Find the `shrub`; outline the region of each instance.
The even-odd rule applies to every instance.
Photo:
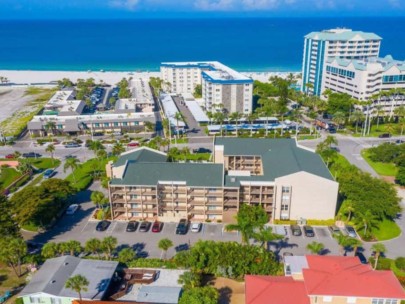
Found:
[[[397,278],[402,286],[405,287],[405,277],[403,276],[398,276]]]
[[[142,268],[164,268],[173,269],[177,268],[175,264],[171,261],[170,260],[166,260],[147,258],[139,258],[135,260],[128,263],[128,267],[132,267],[133,268],[137,267]]]
[[[391,268],[391,266],[392,260],[387,258],[381,257],[378,259],[377,270],[390,270]],[[370,265],[374,265],[375,261],[374,257],[370,257],[369,262],[372,264]]]
[[[402,271],[405,271],[405,257],[398,257],[395,261],[395,263],[396,267]]]

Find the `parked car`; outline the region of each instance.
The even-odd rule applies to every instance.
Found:
[[[346,231],[349,236],[355,238],[357,237],[357,234],[355,230],[352,226],[348,225],[346,225],[345,228]]]
[[[141,222],[141,223],[139,227],[139,230],[137,231],[141,232],[145,232],[149,231],[150,226],[150,222],[145,221]]]
[[[126,230],[128,232],[135,232],[139,224],[137,221],[129,221],[127,225]]]
[[[28,153],[24,153],[23,152],[22,157],[27,158],[37,158],[42,156],[43,155],[34,152],[30,152]]]
[[[110,225],[111,224],[110,221],[104,220],[98,223],[96,227],[96,231],[103,231],[107,230],[107,229]]]
[[[77,204],[73,204],[71,205],[67,208],[66,213],[68,215],[72,215],[81,207]]]
[[[390,138],[392,135],[389,133],[384,133],[382,134],[381,134],[377,137],[382,138]]]
[[[40,253],[42,248],[42,244],[31,242],[33,241],[28,241],[26,242],[27,246],[27,253],[30,255],[38,254]]]
[[[131,142],[126,145],[129,147],[138,147],[139,145],[139,143],[137,142]]]
[[[43,177],[44,179],[48,179],[52,177],[55,173],[56,172],[52,169],[48,169],[44,172]]]
[[[328,226],[328,228],[332,234],[341,234],[341,231],[337,226],[333,225],[332,226]]]
[[[292,234],[292,235],[297,236],[301,236],[302,232],[300,226],[296,225],[291,225],[290,227]]]
[[[405,141],[400,139],[399,139],[394,142],[398,145],[405,143]]]
[[[368,262],[366,258],[363,253],[362,253],[358,251],[356,251],[355,256],[359,258],[360,262],[363,264],[368,264]]]
[[[7,159],[14,159],[15,157],[15,155],[13,154],[8,154],[4,157]]]
[[[155,221],[152,226],[152,232],[156,233],[161,231],[162,226],[163,224],[161,222]]]
[[[189,224],[187,220],[185,219],[181,219],[178,224],[176,230],[176,234],[178,234],[185,235],[187,232],[188,228],[188,224]]]
[[[66,145],[65,143],[65,148],[73,148],[80,147],[80,145],[76,143],[67,143]]]
[[[303,228],[305,236],[309,237],[313,237],[315,236],[315,232],[312,226],[307,225],[306,224]]]
[[[196,233],[197,233],[201,230],[202,224],[200,223],[192,223],[191,226],[190,231]]]

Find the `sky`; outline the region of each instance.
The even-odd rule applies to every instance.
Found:
[[[405,16],[405,0],[0,0],[0,19],[79,19],[160,18],[171,17],[175,18],[216,17],[311,17],[315,16],[322,17],[345,16]]]

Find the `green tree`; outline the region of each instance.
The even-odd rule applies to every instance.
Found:
[[[56,130],[56,123],[53,121],[48,121],[45,125],[44,127],[48,135],[50,132],[52,136],[53,134],[54,136],[54,130]]]
[[[328,146],[329,146],[329,148],[333,145],[338,145],[338,142],[335,136],[329,135],[328,135],[324,141],[324,144]]]
[[[70,169],[72,174],[75,185],[77,183],[76,178],[74,171],[78,168],[79,168],[80,164],[79,160],[76,158],[68,158],[65,163],[64,166],[64,171],[65,173],[67,169]]]
[[[98,153],[96,152],[100,150],[105,150],[105,148],[103,144],[98,140],[94,140],[96,141],[91,141],[89,144],[88,149],[94,152],[94,153]]]
[[[123,248],[118,254],[118,261],[121,263],[126,264],[129,262],[133,261],[135,258],[135,253],[133,249],[131,248]]]
[[[187,271],[185,272],[179,276],[178,283],[182,285],[185,290],[196,288],[201,286],[201,274],[195,272],[189,271]]]
[[[44,245],[41,250],[41,255],[46,259],[53,258],[59,255],[59,247],[57,243],[51,242],[49,242],[45,244]]]
[[[405,106],[403,105],[402,105],[398,107],[394,110],[395,115],[397,115],[400,121],[403,122],[405,117]],[[401,126],[401,136],[403,135],[404,125],[404,123],[402,123]]]
[[[46,147],[45,151],[49,153],[50,153],[52,160],[52,165],[54,162],[54,158],[55,146],[53,144],[50,144]]]
[[[95,238],[91,238],[87,240],[85,244],[85,251],[94,255],[95,253],[100,259],[100,253],[102,250],[102,243],[99,239]]]
[[[27,245],[25,241],[21,238],[17,238],[13,237],[3,236],[0,240],[0,261],[12,267],[17,276],[20,277],[22,274],[22,270],[21,268],[24,257],[27,255]]]
[[[359,110],[355,110],[351,115],[351,119],[354,121],[355,125],[355,132],[357,135],[358,131],[358,127],[359,123],[360,123],[364,120],[364,116],[363,112]]]
[[[253,234],[253,238],[258,241],[261,242],[261,247],[264,247],[262,248],[267,249],[267,244],[272,241],[281,239],[284,237],[280,235],[275,233],[274,234],[271,227],[260,227],[258,232],[254,232]]]
[[[102,251],[106,254],[108,259],[111,259],[112,257],[113,252],[116,248],[117,244],[118,243],[116,238],[111,236],[107,236],[109,237],[105,237],[101,242],[101,247]]]
[[[340,129],[340,126],[344,124],[346,120],[346,116],[344,112],[340,111],[336,111],[338,112],[335,112],[332,119],[337,125],[337,129]]]
[[[185,119],[184,115],[180,112],[176,112],[173,118],[176,120],[176,137],[174,138],[177,138],[180,133],[179,130],[180,130],[179,127],[179,122],[184,122],[185,124]]]
[[[250,136],[254,135],[253,134],[253,123],[257,118],[257,114],[255,113],[250,113],[245,116],[246,120],[249,122],[250,126]]]
[[[17,170],[23,174],[31,174],[33,173],[33,169],[32,165],[28,161],[24,159],[25,160],[20,160],[18,166],[17,165]]]
[[[196,98],[201,98],[202,96],[202,86],[203,85],[199,84],[195,86],[194,89],[193,96]]]
[[[99,208],[107,203],[108,203],[108,198],[106,198],[104,194],[102,192],[98,191],[93,191],[91,194],[91,201]]]
[[[0,195],[0,236],[20,237],[20,230],[16,221],[14,220],[12,212],[12,206],[6,197],[2,195]]]
[[[221,111],[219,112],[215,112],[213,115],[213,119],[215,123],[220,124],[220,134],[222,137],[223,133],[223,124],[226,119],[226,115]]]
[[[364,229],[364,236],[368,236],[371,232],[372,227],[373,228],[377,228],[379,226],[379,222],[376,216],[369,210],[365,211],[367,212],[362,213],[360,212],[356,213],[356,224],[358,229]]]
[[[324,249],[324,244],[317,242],[314,241],[308,244],[307,243],[306,249],[312,253],[313,254],[320,254]]]
[[[167,250],[171,248],[173,246],[173,242],[169,239],[167,238],[163,238],[165,239],[161,239],[158,243],[158,248],[162,250],[161,258],[164,257],[162,258],[166,259]]]
[[[236,129],[235,127],[236,133],[237,138],[238,136],[238,124],[239,120],[244,116],[240,113],[238,112],[235,112],[231,113],[229,117],[230,121],[236,122],[235,123]]]
[[[379,257],[387,251],[385,245],[381,243],[374,243],[371,248],[375,253],[375,258],[374,269],[376,269],[378,264]]]
[[[399,167],[396,177],[396,183],[400,184],[398,185],[404,186],[405,184],[405,166],[400,166],[402,167]]]
[[[79,300],[82,301],[82,294],[83,290],[84,292],[88,291],[89,282],[86,277],[85,277],[81,275],[77,275],[70,277],[65,283],[65,288],[71,289],[72,290],[78,293],[79,297]]]
[[[235,230],[240,232],[242,237],[242,243],[249,244],[249,240],[254,234],[255,229],[262,229],[265,224],[269,222],[268,216],[264,209],[260,206],[251,206],[246,204],[242,204],[236,216],[237,224],[229,224],[225,226],[226,231],[231,231]]]
[[[209,286],[204,286],[206,287],[200,287],[187,290],[185,290],[181,297],[179,301],[179,304],[216,304],[218,303],[219,295],[218,291],[213,287]]]
[[[355,211],[355,204],[352,200],[348,199],[346,199],[343,203],[341,209],[343,214],[347,214],[347,220],[349,223],[351,219],[353,214]]]
[[[79,241],[74,240],[70,240],[66,242],[65,243],[65,248],[68,253],[72,256],[74,256],[82,252],[83,250],[83,249]]]
[[[117,156],[118,155],[122,154],[126,150],[123,144],[119,142],[115,143],[112,149],[112,154]]]
[[[148,121],[145,121],[144,124],[144,132],[150,132],[154,131],[155,126],[152,122]]]
[[[356,239],[342,234],[335,234],[333,237],[335,238],[340,246],[340,250],[342,255],[343,255],[346,253],[346,249],[355,245],[357,245],[359,240]]]

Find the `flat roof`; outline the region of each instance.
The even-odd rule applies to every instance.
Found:
[[[353,31],[350,29],[342,29],[336,28],[338,29],[332,29],[315,32],[312,32],[306,35],[305,38],[320,40],[334,41],[357,40],[354,38],[359,38],[362,40],[382,40],[382,38],[374,33],[369,32],[357,31]]]
[[[150,104],[154,104],[154,101],[152,93],[148,82],[141,78],[137,79],[135,79],[131,80],[130,84],[131,86],[131,90],[133,97],[136,101],[136,103],[141,103],[146,104],[144,103]]]
[[[164,112],[166,116],[169,120],[171,126],[175,127],[179,126],[180,127],[185,127],[185,123],[182,121],[178,121],[174,118],[176,114],[176,113],[180,112],[177,107],[171,95],[169,94],[161,94],[160,97]]]
[[[354,69],[362,71],[373,70],[387,71],[389,68],[396,67],[399,71],[404,72],[405,70],[405,61],[396,60],[390,55],[383,57],[372,57],[360,59],[353,59],[353,60],[336,57],[328,58],[326,62],[331,64],[335,63],[339,66],[347,68],[351,63]]]
[[[202,109],[195,99],[191,99],[190,97],[186,98],[183,95],[183,98],[188,108],[193,116],[197,122],[207,122],[210,120],[209,119],[206,114]]]

